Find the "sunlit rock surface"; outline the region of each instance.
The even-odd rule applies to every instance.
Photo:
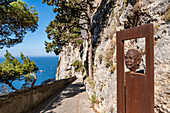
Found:
[[[86,90],[90,98],[93,102],[94,107],[98,112],[103,113],[117,113],[117,92],[116,57],[116,31],[117,31],[149,23],[153,23],[154,27],[154,37],[155,41],[154,52],[155,53],[154,58],[155,66],[154,64],[155,84],[155,113],[169,113],[170,111],[170,58],[170,29],[170,25],[167,18],[165,14],[168,10],[169,6],[169,0],[140,0],[140,2],[133,0],[106,0],[108,1],[100,0],[95,0],[94,4],[96,8],[92,14],[92,19],[93,21],[92,25],[92,29],[94,61],[93,70],[94,80],[91,82],[87,76],[85,80]],[[71,76],[85,77],[87,71],[84,67],[83,71],[75,72],[75,68],[72,65],[76,59],[82,62],[82,65],[87,66],[87,41],[84,41],[81,47],[76,47],[70,46],[66,47],[60,55],[61,60],[57,70],[56,78],[58,79],[65,78]],[[145,51],[144,40],[138,40],[132,40],[125,42],[125,52],[130,48],[135,48],[139,50],[143,54],[141,66],[141,69],[145,69]],[[82,37],[86,37],[88,34],[82,31]]]

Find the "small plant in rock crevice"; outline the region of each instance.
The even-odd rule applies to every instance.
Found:
[[[88,83],[93,90],[95,86],[95,81],[94,80],[90,80],[89,77],[85,77],[87,78],[85,79]]]
[[[84,71],[83,70],[83,66],[81,61],[77,60],[75,60],[72,65],[75,69],[73,70],[76,72]]]
[[[93,104],[96,103],[96,95],[93,94],[92,97],[92,102]]]
[[[68,73],[69,76],[71,76],[72,72],[71,73],[71,69]]]
[[[104,57],[101,53],[98,57],[99,59],[99,63],[101,64]]]
[[[155,25],[154,28],[154,33],[156,33],[158,31],[159,27],[159,25]]]
[[[102,91],[103,87],[103,85],[101,83],[99,90]]]
[[[113,60],[114,48],[111,48],[107,50],[106,53],[105,60],[105,64],[107,68],[113,66]]]
[[[99,98],[103,101],[104,101],[104,98],[102,97]]]
[[[169,8],[165,11],[164,16],[165,21],[166,21],[170,22],[170,8]]]
[[[112,73],[114,73],[114,72],[116,68],[116,64],[111,66],[109,71]]]

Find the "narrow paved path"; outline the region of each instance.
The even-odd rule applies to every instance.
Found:
[[[89,99],[88,98],[87,94],[85,90],[85,88],[81,79],[79,78],[67,87],[59,94],[56,95],[47,101],[43,104],[32,111],[29,113],[95,113],[91,107],[91,103]]]

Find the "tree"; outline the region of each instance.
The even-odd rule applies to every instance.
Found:
[[[33,87],[35,83],[37,78],[35,74],[33,73],[36,72],[38,70],[38,66],[37,68],[36,65],[34,61],[28,59],[30,58],[26,57],[21,53],[21,55],[20,56],[23,62],[23,68],[22,66],[25,81],[24,87],[26,87],[26,85],[27,85],[31,82],[32,82],[31,87]],[[31,77],[32,74],[33,77]]]
[[[1,0],[0,3],[0,49],[2,49],[4,47],[10,47],[22,42],[23,39],[25,34],[29,31],[33,32],[37,29],[38,25],[37,23],[38,19],[37,14],[38,16],[38,14],[35,9],[34,6],[28,7],[26,3],[19,0]]]
[[[29,82],[32,82],[32,86],[34,85],[36,78],[35,74],[32,73],[35,72],[38,70],[38,66],[37,68],[34,61],[30,61],[28,57],[25,57],[21,52],[20,58],[22,59],[23,63],[21,63],[15,58],[6,50],[5,59],[4,61],[0,63],[0,82],[1,82],[7,85],[12,89],[15,91],[17,90],[12,84],[13,81],[20,80],[25,80],[25,82],[24,86],[28,85]],[[30,76],[33,75],[34,77]]]
[[[9,5],[9,3],[10,3],[18,0],[1,0],[0,3],[0,5],[6,5],[4,6]]]
[[[88,72],[90,79],[93,79],[92,70],[92,63],[93,65],[92,58],[92,53],[91,26],[92,20],[90,16],[90,12],[93,8],[91,3],[95,0],[42,0],[43,3],[47,3],[47,5],[51,5],[56,6],[53,10],[57,14],[53,22],[52,20],[46,30],[48,38],[53,41],[51,42],[45,42],[46,50],[48,52],[53,51],[57,54],[58,54],[62,51],[63,47],[68,45],[70,43],[77,45],[84,40],[88,40],[88,48],[89,46],[88,53]],[[81,33],[80,31],[81,29],[86,30],[88,34],[88,36],[86,39],[82,39],[81,37]],[[84,23],[80,23],[80,18],[86,20],[86,22]],[[82,27],[82,25],[87,25],[88,27],[86,28]]]

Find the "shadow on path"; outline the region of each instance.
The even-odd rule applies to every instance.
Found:
[[[73,83],[69,85],[64,89],[60,91],[48,100],[46,101],[38,107],[32,110],[30,113],[56,113],[52,111],[51,112],[47,112],[49,109],[49,111],[56,108],[61,105],[62,105],[62,101],[65,99],[71,98],[79,94],[80,93],[85,91],[85,88],[82,86],[84,86],[82,82],[78,82],[74,83],[73,81]],[[73,104],[75,104],[74,102]]]

